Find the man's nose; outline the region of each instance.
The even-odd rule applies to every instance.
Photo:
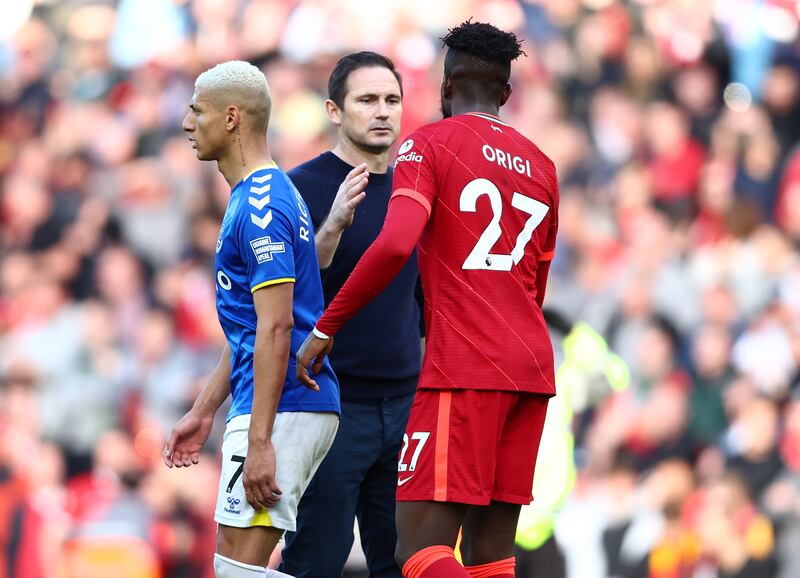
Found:
[[[190,132],[194,130],[194,124],[188,113],[184,118],[182,124],[182,130],[187,131],[185,132]]]

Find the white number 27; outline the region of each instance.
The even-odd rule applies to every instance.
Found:
[[[482,270],[509,271],[522,259],[526,245],[530,241],[535,229],[543,220],[549,209],[547,205],[517,192],[513,194],[511,202],[512,207],[531,215],[518,235],[513,249],[510,255],[489,253],[500,238],[502,233],[500,222],[503,210],[501,193],[495,184],[486,179],[480,178],[468,183],[460,194],[460,211],[465,212],[477,212],[477,198],[483,195],[488,195],[493,213],[492,219],[462,265],[463,270]]]
[[[407,434],[404,434],[403,439],[403,447],[399,458],[398,469],[399,472],[414,471],[421,452],[423,448],[430,436],[430,432],[413,432],[410,439],[417,441],[417,444],[409,465],[404,462],[405,456],[409,446],[409,439]]]

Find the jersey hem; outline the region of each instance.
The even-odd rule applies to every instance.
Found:
[[[492,501],[497,501],[519,505],[529,505],[534,499],[532,494],[525,494],[527,495],[508,493],[493,493],[491,496]]]
[[[558,392],[551,390],[542,391],[540,390],[518,389],[483,387],[464,387],[440,386],[429,384],[423,384],[420,382],[417,387],[418,390],[451,391],[471,391],[502,392],[525,395],[536,395],[550,398],[555,396]]]
[[[279,405],[276,413],[293,413],[297,412],[314,413],[334,413],[340,416],[341,414],[341,410],[339,405],[331,403],[323,404],[319,404],[313,407],[307,407],[301,404],[294,405]],[[243,412],[226,416],[226,424],[230,423],[231,420],[244,415],[251,415],[252,411],[245,411]]]
[[[340,406],[336,404],[315,405],[314,407],[307,407],[301,404],[296,405],[279,405],[277,412],[284,412],[288,413],[295,412],[320,413],[334,413],[340,416],[341,412]]]

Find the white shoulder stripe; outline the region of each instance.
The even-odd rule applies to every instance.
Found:
[[[470,115],[478,117],[496,124],[499,124],[511,128],[511,126],[505,122],[497,118],[479,113],[466,113]]]
[[[253,176],[251,180],[256,183],[263,183],[270,180],[272,177],[272,173],[267,173],[267,174],[259,176]]]
[[[272,219],[272,212],[270,209],[263,218],[259,217],[252,213],[250,214],[251,222],[263,230],[268,226]]]
[[[249,197],[248,200],[249,204],[256,208],[256,209],[261,210],[270,202],[270,195],[267,195],[260,200],[254,197]]]
[[[260,187],[251,186],[250,191],[251,195],[252,194],[262,195],[270,191],[271,185],[267,184]]]

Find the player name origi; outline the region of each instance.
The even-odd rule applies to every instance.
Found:
[[[514,171],[522,175],[526,175],[531,178],[530,160],[517,156],[494,147],[488,144],[484,144],[482,148],[483,155],[488,161],[493,162],[504,168]]]

